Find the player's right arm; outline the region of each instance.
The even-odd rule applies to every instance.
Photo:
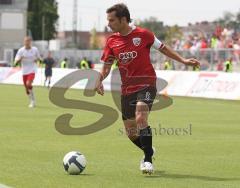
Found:
[[[98,94],[103,95],[104,95],[104,90],[102,82],[109,74],[110,73],[113,62],[115,59],[115,57],[111,55],[109,55],[107,61],[105,62],[104,63],[102,68],[99,74],[99,77],[97,79],[95,89],[96,90]]]
[[[14,66],[18,65],[18,64],[22,62],[20,61],[22,61],[24,57],[23,56],[23,51],[20,49],[19,49],[15,57],[14,64]]]
[[[102,82],[109,74],[111,70],[112,65],[114,60],[116,59],[112,50],[113,49],[109,47],[110,42],[111,43],[109,39],[108,39],[103,51],[103,52],[101,59],[102,63],[103,61],[103,66],[100,72],[96,82],[95,89],[99,95],[104,95],[104,90]]]

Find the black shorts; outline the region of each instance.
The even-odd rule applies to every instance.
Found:
[[[52,75],[52,69],[45,69],[45,77],[51,77]]]
[[[129,95],[124,96],[123,94],[121,97],[121,103],[122,119],[124,120],[131,119],[135,118],[136,105],[138,101],[140,101],[144,102],[148,105],[149,109],[149,113],[151,111],[152,105],[156,96],[156,93],[157,91],[155,87],[148,87],[143,89]]]

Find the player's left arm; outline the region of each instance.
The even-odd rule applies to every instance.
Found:
[[[15,58],[13,66],[15,67],[19,64],[20,64],[23,58],[24,58],[23,53],[21,49],[19,49],[15,57]]]
[[[173,59],[177,61],[186,65],[195,66],[193,67],[197,66],[200,66],[200,62],[196,59],[195,58],[191,58],[187,59],[183,57],[176,52],[168,46],[164,44],[155,37],[154,36],[154,40],[153,47],[158,50],[162,53],[168,57]]]
[[[194,67],[198,66],[196,67],[200,66],[200,62],[197,59],[193,58],[186,59],[181,56],[176,52],[169,47],[165,45],[164,46],[162,49],[159,49],[160,52],[169,57],[173,59],[186,65],[194,66]]]

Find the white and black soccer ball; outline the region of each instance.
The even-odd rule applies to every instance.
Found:
[[[63,160],[63,164],[65,171],[69,173],[71,175],[77,175],[81,173],[82,173],[86,166],[87,161],[84,155],[77,151],[71,151],[64,156]]]

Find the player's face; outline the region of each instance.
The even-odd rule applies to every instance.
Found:
[[[117,16],[116,18],[115,11],[114,11],[112,12],[111,12],[107,14],[108,26],[113,32],[117,32],[121,31],[122,27],[123,29],[124,23],[122,19],[120,20]]]
[[[31,46],[31,38],[27,37],[25,37],[24,40],[24,45],[26,48],[30,48]]]

